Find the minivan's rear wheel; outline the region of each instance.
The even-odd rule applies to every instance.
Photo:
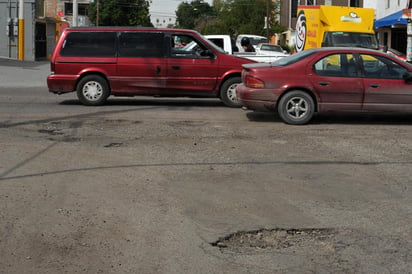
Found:
[[[89,75],[81,79],[77,87],[77,94],[79,101],[85,105],[93,106],[102,105],[106,100],[110,94],[109,87],[107,81],[102,77],[98,75]]]
[[[233,77],[226,80],[221,87],[220,91],[220,95],[221,99],[226,106],[233,107],[240,107],[240,103],[238,101],[236,94],[236,88],[241,82],[241,78],[239,77]]]
[[[287,93],[283,96],[279,102],[278,107],[278,111],[279,115],[284,122],[288,124],[296,125],[300,125],[308,123],[312,119],[314,112],[314,102],[311,96],[303,91],[296,90]]]

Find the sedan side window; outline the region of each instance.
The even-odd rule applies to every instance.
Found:
[[[365,55],[361,55],[361,58],[363,65],[366,77],[371,78],[397,79],[403,79],[403,75],[408,71],[403,67],[389,59],[384,57],[364,54]]]
[[[324,76],[341,77],[357,77],[358,71],[356,63],[353,54],[334,54],[325,57],[316,62],[313,68],[316,74]]]

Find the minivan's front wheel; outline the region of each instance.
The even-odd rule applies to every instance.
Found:
[[[107,81],[102,77],[98,75],[89,75],[81,79],[77,87],[77,95],[79,100],[82,104],[92,106],[96,106],[104,104],[106,100],[110,94],[109,87]]]
[[[279,102],[278,107],[278,113],[281,118],[285,123],[295,125],[300,125],[308,123],[312,118],[314,114],[314,102],[311,96],[303,91],[296,90],[287,93],[283,96]]]
[[[223,102],[226,106],[233,107],[240,107],[240,103],[238,101],[236,94],[236,88],[241,82],[241,78],[239,77],[233,77],[226,80],[221,87],[220,92],[220,97]]]

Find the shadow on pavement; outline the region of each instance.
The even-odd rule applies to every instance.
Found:
[[[380,125],[412,125],[412,113],[349,113],[345,114],[339,113],[334,113],[332,114],[321,114],[315,115],[311,121],[306,126],[314,125],[331,124],[342,124],[365,125],[371,125],[375,124]],[[247,112],[246,115],[250,121],[257,122],[274,122],[283,123],[283,122],[276,113],[270,112]]]

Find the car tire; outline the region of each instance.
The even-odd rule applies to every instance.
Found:
[[[281,118],[285,123],[293,125],[300,125],[307,124],[312,118],[314,114],[315,108],[314,101],[311,96],[307,93],[299,90],[295,90],[287,93],[280,99],[278,106],[278,113]]]
[[[241,82],[241,78],[239,77],[232,77],[228,79],[222,84],[220,91],[220,97],[222,101],[226,106],[231,107],[239,107],[241,106],[237,98],[236,93],[236,88]]]
[[[106,80],[102,76],[96,75],[89,75],[81,79],[77,87],[77,95],[80,102],[85,105],[92,106],[96,106],[104,104],[106,100],[110,94],[109,86]]]

